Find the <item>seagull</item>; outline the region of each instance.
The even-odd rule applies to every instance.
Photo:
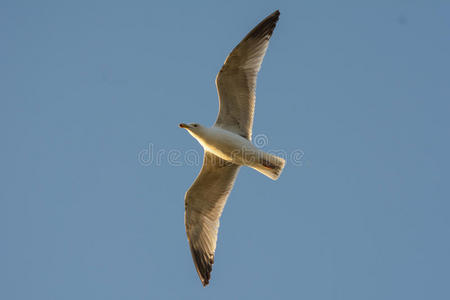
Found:
[[[191,252],[196,269],[203,286],[208,285],[213,264],[218,232],[220,217],[239,170],[241,166],[248,166],[277,181],[285,165],[284,159],[262,151],[252,144],[251,140],[255,100],[255,92],[257,75],[260,68],[272,34],[281,13],[277,10],[268,16],[246,35],[227,57],[224,64],[216,77],[216,83],[219,99],[219,112],[215,123],[211,128],[195,123],[188,124],[182,123],[178,126],[185,129],[204,147],[204,156],[203,165],[198,176],[185,195],[185,224],[187,236]]]

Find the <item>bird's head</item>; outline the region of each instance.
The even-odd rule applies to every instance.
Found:
[[[184,129],[188,130],[188,132],[192,134],[196,134],[202,131],[203,127],[203,126],[197,123],[189,123],[191,124],[180,123],[179,126],[180,128],[184,128]]]

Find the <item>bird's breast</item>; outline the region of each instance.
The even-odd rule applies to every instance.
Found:
[[[259,150],[248,140],[239,135],[229,131],[219,128],[212,128],[208,128],[208,129],[198,140],[204,149],[212,153],[225,160],[241,165],[246,164],[244,161],[244,158]]]

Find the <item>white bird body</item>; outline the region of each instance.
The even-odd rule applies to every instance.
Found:
[[[280,172],[273,173],[273,171],[278,171],[277,166],[281,164],[281,169],[284,165],[284,160],[263,151],[254,146],[251,141],[237,134],[222,128],[215,126],[209,128],[197,124],[190,126],[185,124],[186,128],[191,135],[201,144],[205,151],[207,151],[228,162],[231,162],[240,166],[247,166],[256,169],[274,180],[278,178]]]
[[[248,140],[239,135],[219,127],[214,126],[210,128],[202,127],[196,133],[190,132],[193,137],[197,139],[204,149],[227,161],[240,165],[249,165],[245,161],[244,153],[251,153],[256,156],[261,151],[257,148]]]

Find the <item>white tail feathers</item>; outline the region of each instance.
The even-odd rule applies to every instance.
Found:
[[[259,158],[259,164],[252,166],[251,167],[272,179],[273,180],[277,180],[281,174],[283,169],[285,165],[285,160],[282,158],[264,152]]]

